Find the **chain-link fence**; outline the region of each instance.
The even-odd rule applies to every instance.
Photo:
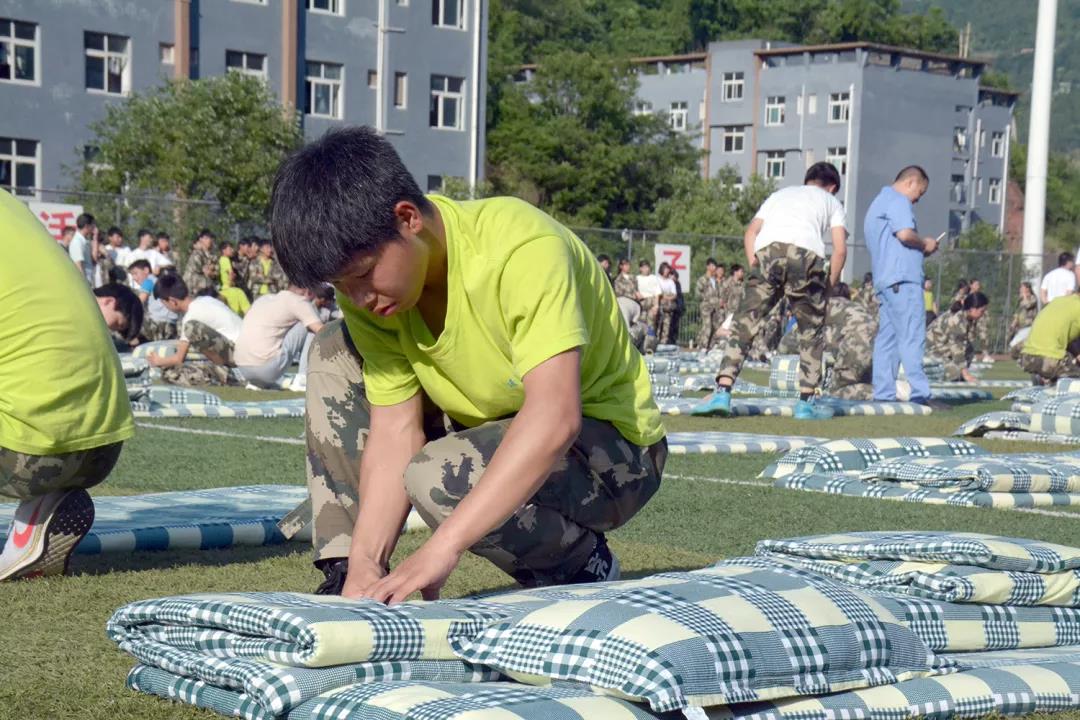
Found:
[[[82,205],[84,211],[94,214],[102,231],[113,225],[121,228],[129,242],[134,242],[136,232],[141,228],[171,234],[174,248],[184,260],[196,233],[203,228],[211,229],[219,238],[235,240],[248,234],[268,235],[268,229],[262,221],[237,222],[234,216],[263,217],[263,212],[250,208],[230,212],[217,202],[188,200],[175,197],[131,194],[117,195],[67,190],[37,190],[37,198],[23,198],[31,201]],[[1056,265],[1056,253],[1030,257],[1008,252],[945,248],[926,260],[925,276],[932,281],[935,301],[942,311],[947,309],[959,281],[977,279],[990,300],[990,350],[1002,352],[1007,346],[1009,324],[1017,306],[1019,283],[1025,280],[1032,282],[1037,296],[1039,278]],[[596,255],[607,254],[615,265],[620,258],[630,258],[636,272],[637,262],[644,258],[655,264],[657,243],[688,246],[690,250],[690,287],[683,287],[685,310],[679,320],[679,344],[689,345],[697,333],[700,315],[692,284],[703,274],[706,260],[710,257],[727,266],[746,263],[741,237],[627,229],[572,228]],[[867,252],[865,247],[853,243],[849,255]],[[861,283],[861,278],[854,278],[854,285]]]

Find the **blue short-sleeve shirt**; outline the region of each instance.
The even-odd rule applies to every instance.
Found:
[[[896,283],[916,283],[921,285],[924,279],[923,266],[924,257],[922,251],[907,247],[896,237],[896,233],[908,228],[917,230],[912,204],[909,199],[889,186],[885,186],[871,204],[867,212],[864,223],[864,233],[867,246],[870,251],[875,290],[880,291]]]

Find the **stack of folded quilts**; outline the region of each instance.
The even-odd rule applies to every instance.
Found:
[[[1080,444],[1080,381],[1073,379],[1061,379],[1056,386],[1026,388],[1009,393],[1004,397],[1014,401],[1011,411],[1000,411],[983,414],[964,423],[955,431],[954,435],[1064,444]]]
[[[136,400],[142,397],[151,384],[150,369],[148,361],[143,358],[139,358],[127,353],[120,354],[121,365],[128,393],[129,399]]]

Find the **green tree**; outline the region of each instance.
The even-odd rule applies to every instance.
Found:
[[[638,82],[626,64],[568,51],[546,58],[530,84],[505,88],[498,124],[488,133],[488,157],[491,164],[490,178],[498,191],[519,195],[548,210],[566,222],[588,226],[649,228],[656,202],[672,194],[679,171],[694,170],[700,157],[687,134],[671,132],[664,116],[633,114],[632,109]]]
[[[235,225],[261,224],[275,170],[284,156],[303,141],[298,122],[288,117],[264,82],[239,73],[228,73],[223,77],[168,83],[109,107],[105,117],[91,126],[97,154],[92,158],[81,157],[73,170],[80,189],[88,192],[160,197],[181,201],[204,201],[208,204],[129,200],[119,207],[122,225],[170,229],[176,239],[187,242],[198,227],[205,226],[227,234]],[[111,201],[96,208],[94,202],[85,202],[103,218],[116,219],[117,208]]]

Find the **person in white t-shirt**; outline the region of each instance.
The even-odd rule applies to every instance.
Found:
[[[171,249],[171,238],[167,233],[159,232],[156,238],[156,247],[151,250],[148,259],[151,263],[154,274],[160,275],[163,268],[170,267],[175,267],[177,263],[175,255]]]
[[[79,215],[76,221],[76,230],[68,246],[69,257],[73,261],[89,284],[93,287],[95,278],[95,263],[92,250],[92,246],[96,239],[98,231],[94,217],[86,212]]]
[[[150,365],[163,369],[183,365],[189,348],[201,353],[214,364],[224,367],[235,367],[234,355],[235,346],[242,328],[242,319],[214,296],[191,296],[183,279],[172,273],[161,275],[152,292],[168,310],[182,315],[176,353],[165,358],[152,353],[147,359]]]
[[[324,326],[316,307],[325,300],[326,292],[318,297],[313,291],[289,284],[288,289],[257,298],[243,318],[242,328],[235,349],[235,361],[240,372],[249,383],[261,388],[275,388],[292,363],[299,362],[298,374],[291,387],[297,391],[306,384],[307,356],[312,337]]]
[[[837,170],[831,163],[821,162],[810,166],[801,185],[782,189],[767,197],[744,234],[744,248],[751,272],[735,315],[733,341],[729,341],[717,378],[717,391],[692,410],[697,415],[729,415],[731,411],[731,389],[741,370],[747,352],[773,308],[785,297],[798,323],[800,399],[795,408],[796,419],[823,419],[832,416],[831,408],[812,402],[822,383],[822,357],[824,349],[824,329],[829,288],[839,281],[846,258],[845,209],[835,197],[842,181]],[[831,235],[832,252],[831,261],[826,261],[825,234]]]
[[[663,294],[658,277],[652,273],[651,263],[642,259],[639,264],[639,274],[636,279],[637,283],[638,300],[640,301],[647,325],[652,328],[654,332],[658,330],[659,310],[660,299]]]
[[[1045,275],[1040,286],[1040,299],[1044,306],[1057,298],[1070,295],[1077,290],[1077,280],[1075,266],[1075,258],[1072,253],[1064,252],[1058,256],[1058,267]]]
[[[154,236],[150,230],[143,228],[137,231],[137,246],[129,252],[127,265],[129,266],[137,260],[146,260],[151,266],[151,270],[153,270],[152,252],[153,252]]]

